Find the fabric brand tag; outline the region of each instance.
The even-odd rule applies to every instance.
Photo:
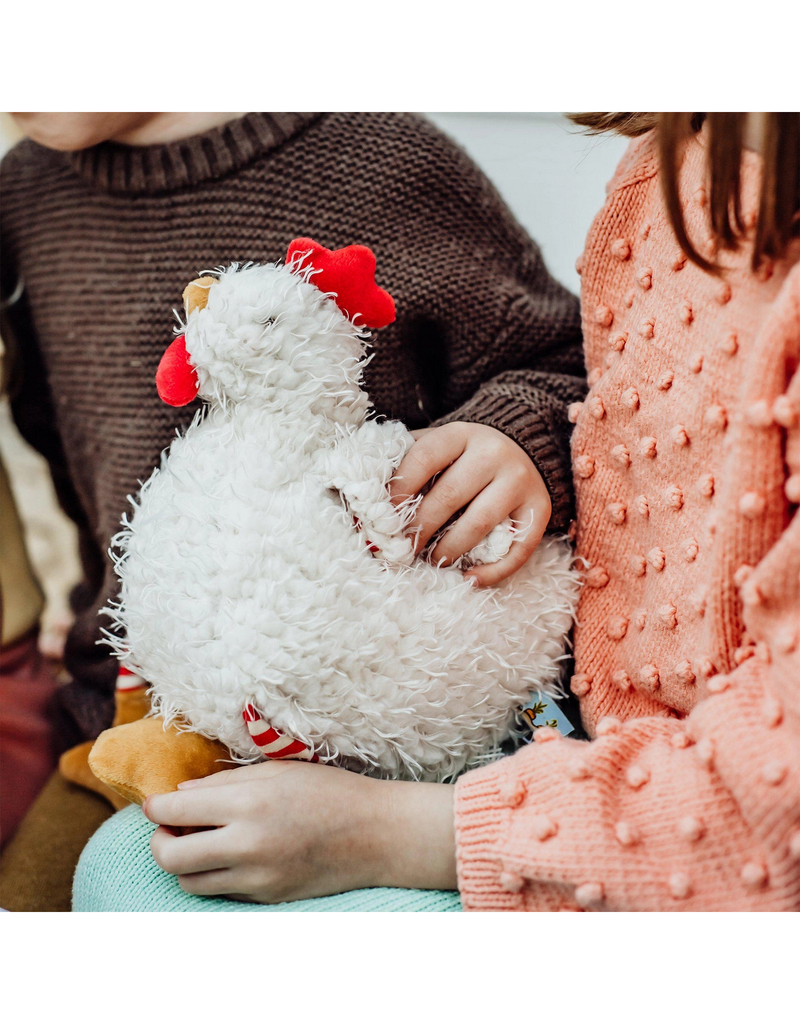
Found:
[[[558,706],[557,702],[538,690],[531,697],[528,703],[520,709],[522,716],[531,727],[531,736],[526,742],[530,742],[536,729],[547,726],[555,729],[565,737],[574,732],[574,728],[566,716]]]

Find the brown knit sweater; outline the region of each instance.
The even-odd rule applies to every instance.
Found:
[[[85,580],[73,597],[77,620],[68,640],[66,662],[74,681],[60,692],[74,739],[94,736],[110,723],[115,664],[100,639],[99,610],[115,592],[115,579],[106,551],[128,503],[178,429],[186,426],[196,409],[168,407],[159,401],[152,381],[186,283],[205,269],[234,261],[276,261],[295,236],[311,236],[330,248],[367,243],[377,255],[380,282],[397,300],[398,320],[377,335],[365,382],[378,413],[401,419],[413,428],[456,418],[490,425],[511,436],[531,456],[547,483],[553,503],[552,528],[564,528],[571,516],[572,498],[566,408],[584,389],[578,300],[548,275],[538,251],[489,183],[462,152],[430,124],[408,114],[254,114],[181,142],[143,148],[106,144],[68,156],[24,140],[6,156],[0,169],[1,292],[7,299],[23,280],[23,296],[7,312],[5,328],[14,338],[19,372],[12,406],[22,434],[49,459],[61,502],[80,527]]]

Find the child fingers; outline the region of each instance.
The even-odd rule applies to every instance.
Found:
[[[528,548],[520,542],[514,542],[507,555],[495,563],[477,566],[470,570],[466,575],[477,580],[479,586],[495,586],[522,567],[533,552],[534,547]]]
[[[223,771],[198,779],[193,779],[179,784],[178,788],[182,792],[189,789],[202,789],[254,781],[278,776],[287,770],[300,770],[311,766],[306,762],[279,759],[274,761],[266,761],[255,764],[239,766],[233,769]]]
[[[238,782],[240,777],[237,773],[246,769],[237,767],[225,770],[203,777],[186,780],[178,784],[178,790],[182,791],[198,787],[207,787],[212,786],[227,785],[234,781]]]
[[[473,499],[460,518],[447,531],[433,549],[432,560],[437,564],[443,560],[445,564],[450,564],[475,546],[509,515],[513,501],[501,485],[491,484]]]
[[[455,429],[453,424],[426,431],[422,437],[414,443],[401,462],[389,485],[390,496],[395,504],[411,496],[416,495],[429,480],[459,458],[466,448],[466,438],[461,430]]]
[[[221,869],[229,867],[232,861],[227,848],[229,841],[223,828],[194,833],[178,837],[172,835],[161,826],[151,836],[150,846],[155,860],[164,871],[176,875],[182,875]]]
[[[453,515],[466,506],[489,484],[495,473],[494,467],[472,458],[467,454],[462,457],[443,474],[421,501],[413,522],[413,530],[415,534],[415,550],[420,551],[437,530],[444,526]]]
[[[477,580],[480,586],[494,586],[520,569],[532,555],[541,540],[547,525],[549,513],[535,505],[530,504],[514,510],[511,516],[523,535],[513,542],[507,555],[495,563],[477,566],[469,570],[466,575]]]
[[[244,765],[218,772],[202,778],[188,780],[177,785],[181,792],[188,790],[200,788],[204,789],[249,781],[260,776],[262,764]]]
[[[202,896],[236,896],[235,890],[236,884],[233,871],[227,869],[221,869],[178,876],[178,881],[182,890],[188,894]]]
[[[186,827],[218,826],[228,824],[232,816],[232,801],[224,786],[212,787],[198,787],[175,792],[150,796],[145,801],[142,808],[146,817],[155,824]]]
[[[417,551],[421,551],[438,529],[444,526],[449,519],[471,502],[492,479],[494,469],[490,467],[471,467],[466,464],[469,460],[465,457],[461,459],[436,481],[420,503],[411,532],[414,537],[414,546]]]

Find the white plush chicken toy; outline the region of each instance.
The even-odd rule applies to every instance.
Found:
[[[162,399],[177,406],[200,396],[206,404],[140,491],[131,520],[116,540],[121,590],[112,642],[126,670],[148,681],[154,713],[185,730],[222,742],[236,762],[286,756],[328,762],[382,777],[444,780],[495,755],[501,742],[518,729],[518,710],[535,690],[554,692],[576,601],[577,581],[566,540],[545,538],[528,564],[495,589],[475,589],[457,566],[439,567],[413,553],[413,538],[406,533],[415,502],[396,508],[389,499],[388,483],[413,440],[402,423],[372,418],[370,400],[361,385],[368,328],[379,328],[394,320],[394,300],[374,282],[375,257],[361,245],[330,252],[307,238],[292,242],[285,264],[233,265],[187,287],[185,329],[164,354],[156,380]],[[471,553],[472,562],[502,558],[514,539],[515,525],[507,520]]]

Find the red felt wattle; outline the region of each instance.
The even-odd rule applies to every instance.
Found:
[[[167,404],[178,407],[186,405],[196,398],[199,385],[197,375],[186,349],[185,336],[180,334],[169,346],[163,354],[156,373],[156,384],[159,397]]]
[[[335,293],[336,304],[345,315],[371,329],[378,329],[392,323],[395,318],[395,305],[391,295],[375,283],[376,258],[369,248],[359,245],[353,245],[337,250],[328,250],[310,238],[298,238],[290,243],[287,255],[287,263],[308,253],[307,257],[302,263],[302,268],[312,266],[316,272],[310,281],[324,292]]]

